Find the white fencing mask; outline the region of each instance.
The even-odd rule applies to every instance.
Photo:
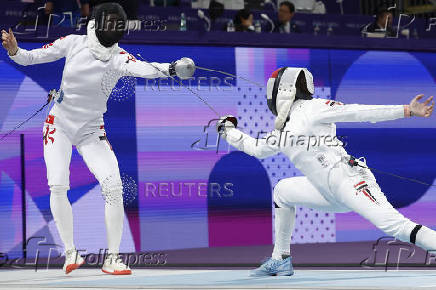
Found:
[[[275,129],[282,130],[285,124],[288,119],[291,107],[295,99],[311,99],[314,92],[313,76],[306,68],[284,67],[273,72],[267,83],[267,104],[272,113],[277,117],[275,121]]]

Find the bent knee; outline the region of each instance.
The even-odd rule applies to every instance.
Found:
[[[409,219],[405,217],[401,217],[401,218],[390,220],[385,221],[385,222],[380,224],[379,227],[382,230],[387,234],[396,238],[402,241],[409,242],[411,233],[417,224]]]
[[[106,202],[112,205],[122,205],[123,203],[123,190],[122,181],[119,175],[111,175],[100,182],[100,183],[102,190],[102,194]]]
[[[113,190],[118,190],[122,191],[122,181],[119,175],[118,174],[114,174],[107,177],[100,181],[100,184],[102,188],[102,191]]]
[[[285,207],[284,202],[283,204],[284,196],[287,190],[289,191],[289,188],[292,187],[293,183],[294,182],[290,179],[283,179],[279,181],[274,188],[273,195],[273,200],[276,205],[280,207]]]

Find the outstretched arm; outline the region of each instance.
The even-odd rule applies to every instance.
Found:
[[[72,36],[63,37],[57,40],[52,43],[45,45],[41,48],[35,49],[29,51],[18,47],[17,41],[11,29],[9,29],[9,33],[2,29],[2,44],[4,48],[8,51],[8,54],[12,60],[21,65],[30,65],[50,62],[55,61],[61,58],[66,56],[68,38]]]
[[[127,75],[137,77],[151,79],[156,78],[167,77],[170,75],[169,71],[170,63],[158,63],[154,62],[150,63],[136,59],[133,55],[122,52],[120,57],[121,59],[121,64],[122,70],[126,72]]]
[[[418,95],[411,101],[409,105],[363,105],[355,104],[345,105],[332,101],[326,101],[325,106],[320,109],[314,117],[315,121],[322,123],[351,122],[376,122],[385,121],[414,116],[429,117],[432,113],[434,106],[434,102],[430,105],[429,105],[433,98],[433,97],[428,98],[425,102],[419,104],[419,100],[422,99],[423,95]]]
[[[152,78],[156,78],[173,76],[177,76],[182,79],[186,79],[192,77],[195,71],[195,64],[191,59],[187,58],[183,58],[172,63],[162,63],[142,61],[135,58],[134,56],[123,51],[121,54],[121,68],[125,71],[127,75],[138,77],[151,79]]]
[[[264,138],[260,139],[256,139],[250,136],[235,128],[237,124],[236,118],[230,115],[221,118],[217,125],[218,131],[225,140],[231,145],[239,150],[244,152],[249,155],[253,156],[260,159],[269,157],[278,154],[280,151],[279,145],[278,143],[279,137],[275,135],[276,131],[271,132]]]

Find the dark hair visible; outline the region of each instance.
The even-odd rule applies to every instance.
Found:
[[[375,12],[376,16],[376,20],[379,20],[385,13],[389,13],[393,14],[393,12],[389,10],[388,9],[386,6],[380,6],[380,8],[379,6]]]
[[[248,19],[252,13],[251,12],[248,8],[243,9],[239,10],[235,16],[234,21],[235,25],[239,25],[243,22],[241,22],[241,18],[246,19]]]
[[[285,1],[281,3],[280,6],[284,6],[283,5],[287,6],[290,12],[290,13],[294,13],[295,12],[295,8],[294,4],[288,1]]]
[[[297,93],[296,94],[296,99],[312,99],[312,95],[309,91],[307,87],[307,84],[305,74],[303,71],[301,71],[298,76],[296,84]]]
[[[222,16],[224,12],[224,5],[214,0],[213,0],[210,2],[209,9],[209,14],[212,21],[213,21]]]

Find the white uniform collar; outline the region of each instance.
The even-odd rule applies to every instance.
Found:
[[[290,27],[291,29],[290,21],[287,21],[289,22],[285,22],[287,23],[283,25],[283,29],[285,33],[290,33],[291,31]]]
[[[108,61],[111,57],[112,55],[117,53],[119,49],[118,45],[117,43],[112,46],[108,48],[101,45],[95,33],[95,20],[90,20],[87,27],[87,45],[94,57],[102,61]]]

